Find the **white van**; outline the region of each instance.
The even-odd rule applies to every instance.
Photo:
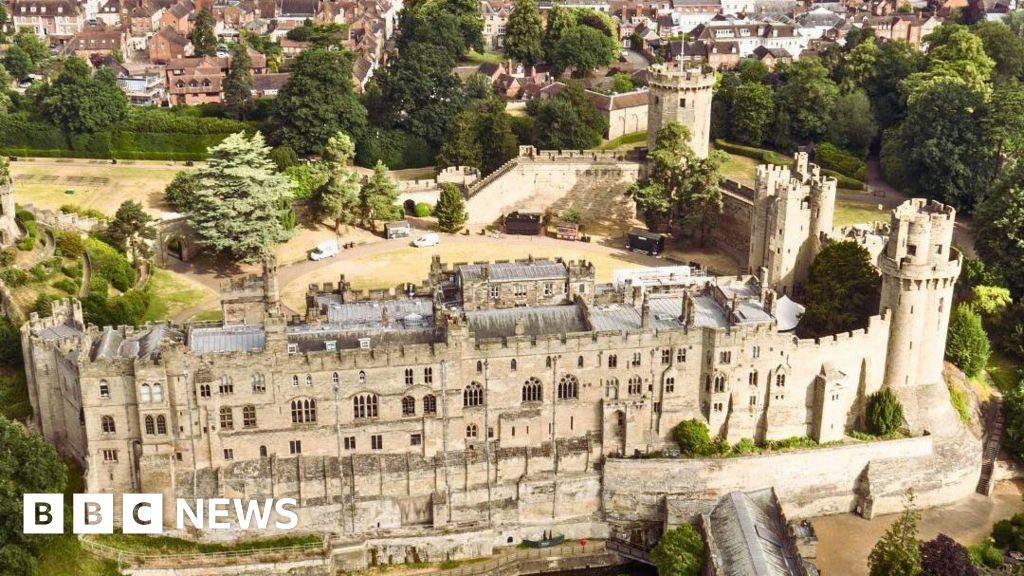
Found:
[[[421,236],[413,241],[413,246],[418,247],[429,247],[438,245],[440,239],[438,233],[428,233]]]
[[[321,241],[309,255],[310,260],[317,261],[332,257],[337,256],[339,252],[338,242],[335,240]]]

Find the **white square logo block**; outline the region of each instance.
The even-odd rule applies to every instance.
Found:
[[[32,494],[26,493],[23,500],[23,534],[62,534],[64,530],[64,502],[62,494],[56,494],[36,493]]]
[[[113,534],[114,505],[113,494],[88,493],[90,494],[73,494],[73,530],[75,534]]]
[[[122,529],[125,534],[161,534],[163,530],[163,494],[143,494],[125,493],[122,497]]]

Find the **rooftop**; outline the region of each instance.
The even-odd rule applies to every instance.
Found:
[[[459,275],[464,282],[487,279],[491,282],[507,282],[548,279],[564,279],[569,276],[564,264],[551,260],[539,259],[531,262],[522,261],[484,264],[462,264],[457,267]]]

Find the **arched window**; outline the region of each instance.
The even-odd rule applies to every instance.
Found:
[[[425,395],[422,401],[423,409],[423,414],[436,414],[436,399],[434,395]]]
[[[628,384],[628,394],[633,396],[640,395],[642,390],[642,379],[638,376],[634,376],[629,379]]]
[[[292,385],[296,387],[298,387],[300,383],[299,376],[297,375],[293,375],[292,378]]]
[[[167,434],[167,430],[166,419],[164,415],[158,415],[156,419],[156,429],[158,435],[163,435]]]
[[[154,384],[152,387],[152,398],[153,402],[163,402],[163,392],[161,384]]]
[[[310,423],[315,423],[317,420],[316,405],[316,400],[311,398],[302,398],[291,401],[291,416],[292,422],[297,424]]]
[[[478,438],[478,427],[474,424],[469,424],[466,429],[466,438]]]
[[[145,433],[148,435],[155,435],[155,426],[154,419],[152,415],[147,415],[144,420],[145,424]]]
[[[517,369],[517,360],[515,359],[511,359],[510,364],[510,370],[512,371],[516,371]]]
[[[105,399],[110,398],[110,389],[109,385],[106,380],[101,380],[99,384],[99,397]]]
[[[219,411],[219,415],[220,425],[222,430],[233,430],[233,415],[231,407],[221,407]]]
[[[779,387],[783,387],[785,386],[786,376],[785,374],[780,372],[776,376],[776,386]]]
[[[478,360],[476,363],[476,372],[478,373],[482,373],[483,371],[483,362]]]
[[[551,368],[552,366],[552,360],[551,356],[547,356],[546,359],[546,368]]]
[[[577,361],[577,368],[583,369],[584,365],[584,359],[582,355],[579,355]]]
[[[372,394],[364,394],[353,397],[353,403],[354,415],[355,419],[374,418],[378,416],[378,399],[376,395]]]
[[[311,375],[307,374],[305,378],[305,382],[306,386],[312,386],[313,384],[313,379]]]
[[[578,379],[569,373],[561,378],[558,384],[557,394],[558,399],[578,399]]]
[[[254,393],[262,393],[266,391],[266,387],[265,378],[262,373],[254,373],[252,376],[252,388]]]
[[[338,373],[334,372],[331,379],[332,381],[332,385],[335,386],[339,386],[340,384],[340,377]]]
[[[707,392],[711,392],[711,383],[712,379],[710,375],[705,375],[705,391]]]
[[[151,392],[151,387],[147,384],[143,384],[140,389],[140,403],[148,403],[152,401]]]
[[[266,445],[261,445],[259,448],[259,455],[261,458],[265,458],[268,454]]]
[[[755,370],[751,371],[748,377],[748,381],[749,385],[754,386],[758,386],[758,372]]]
[[[484,393],[480,384],[476,382],[473,382],[464,389],[464,407],[473,407],[482,406],[484,403]]]
[[[107,433],[112,433],[116,432],[116,428],[114,420],[112,416],[101,416],[101,424],[102,432]]]
[[[619,384],[617,378],[611,378],[606,382],[605,386],[605,390],[606,398],[613,399],[618,399],[618,388]]]
[[[207,398],[211,397],[211,388],[209,384],[203,384],[199,386],[200,397]]]
[[[219,385],[219,394],[233,394],[233,379],[229,376],[226,375],[221,377]]]
[[[411,416],[415,415],[415,399],[411,396],[406,396],[401,399],[402,411],[402,416]]]
[[[726,388],[726,378],[724,374],[719,374],[714,377],[714,392],[717,393],[725,392]]]
[[[358,381],[361,385],[366,383],[366,374],[364,371],[360,371],[358,375]]]
[[[247,405],[243,407],[243,428],[251,429],[257,427],[256,410],[255,405]]]
[[[532,377],[524,383],[522,390],[522,402],[539,402],[543,400],[542,385],[539,379]]]

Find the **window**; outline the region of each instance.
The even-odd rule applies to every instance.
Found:
[[[668,365],[671,363],[671,359],[672,353],[671,349],[661,349],[661,361],[662,365]]]
[[[640,395],[642,390],[642,379],[638,376],[634,376],[629,379],[628,384],[628,394],[632,396]]]
[[[752,357],[756,359],[760,357],[760,346],[753,346],[752,349]]]
[[[679,102],[679,107],[682,108],[686,108],[686,100],[685,98],[681,98]]]
[[[305,378],[305,385],[308,386],[312,386],[313,384],[313,379],[311,375],[307,374]]]
[[[527,295],[527,289],[526,285],[522,284],[514,284],[514,294],[516,298],[525,298]]]
[[[252,405],[248,405],[243,407],[242,411],[243,415],[243,428],[249,429],[257,427],[256,407]]]
[[[749,373],[748,378],[748,384],[752,386],[758,386],[758,374],[756,370]]]
[[[749,398],[749,405],[753,407],[754,406],[756,406],[757,400],[757,396],[752,394]]]
[[[232,379],[228,376],[222,376],[219,384],[218,391],[221,394],[233,394],[233,383]]]
[[[714,392],[717,393],[725,392],[726,386],[726,378],[723,374],[719,374],[714,377]]]
[[[147,384],[143,384],[140,389],[140,403],[148,403],[152,401],[151,392],[151,387]]]
[[[721,351],[719,355],[719,362],[722,364],[729,364],[731,361],[731,351]]]
[[[337,341],[335,340],[324,341],[324,351],[337,351]]]
[[[784,387],[786,378],[785,374],[779,372],[776,376],[776,386],[779,387]]]
[[[115,433],[116,429],[114,420],[112,416],[101,416],[101,428],[103,433]]]
[[[419,433],[415,433],[410,435],[410,446],[420,446],[422,443],[422,435]]]
[[[493,300],[497,300],[499,296],[499,287],[495,285],[491,285],[493,286],[489,286],[489,298]]]
[[[667,377],[665,381],[665,392],[670,393],[674,392],[674,383],[675,385],[674,377]]]
[[[348,436],[344,438],[344,446],[345,450],[356,450],[356,438],[353,436]]]
[[[102,457],[104,462],[118,462],[118,455],[117,450],[106,449],[102,451]]]
[[[164,415],[158,415],[156,418],[156,431],[158,435],[167,435],[167,428],[166,419]]]
[[[544,285],[543,292],[545,296],[550,296],[553,294],[554,290],[553,283],[545,283]]]
[[[233,430],[233,414],[231,408],[227,407],[221,407],[219,411],[219,416],[220,426],[222,430]]]
[[[290,354],[294,354],[298,352],[298,347],[297,343],[288,343],[287,348],[287,352]],[[179,87],[181,87],[181,83],[179,80]]]
[[[513,358],[510,362],[510,370],[512,371],[516,371],[517,369],[517,360]]]
[[[682,363],[686,361],[686,349],[684,348],[679,348],[676,353],[677,361],[677,363]]]
[[[297,455],[301,454],[302,450],[301,440],[290,440],[289,443],[289,452],[293,455]]]
[[[211,397],[211,386],[208,384],[202,384],[199,388],[200,397],[207,398]]]
[[[608,356],[608,368],[617,368],[617,355],[612,354]]]
[[[714,412],[722,412],[723,410],[723,403],[719,402],[715,402],[717,403],[714,403],[713,408]]]
[[[482,406],[484,403],[484,393],[480,384],[476,382],[472,382],[464,391],[464,407],[473,407]]]
[[[291,419],[294,424],[314,423],[317,421],[316,404],[316,400],[311,398],[299,398],[291,401]]]
[[[100,398],[105,399],[110,399],[110,388],[108,383],[104,380],[99,382],[99,394]]]
[[[366,384],[366,374],[364,371],[360,371],[358,375],[358,382],[361,386]]]
[[[371,450],[382,450],[382,435],[376,434],[378,435],[371,435]]]
[[[558,399],[578,399],[578,380],[575,376],[567,374],[561,378],[558,384]]]
[[[433,372],[432,367],[425,367],[424,370],[424,383],[429,384],[433,382]]]
[[[539,402],[543,400],[542,385],[539,379],[532,377],[524,383],[522,390],[522,402]]]
[[[264,393],[266,390],[266,385],[265,376],[261,373],[254,373],[252,376],[252,391],[255,393]]]
[[[292,385],[296,387],[298,387],[300,383],[300,381],[298,375],[293,375],[292,378]]]
[[[364,394],[353,397],[354,416],[356,419],[373,418],[377,417],[378,413],[378,399],[376,395],[372,394]]]
[[[482,373],[483,371],[483,362],[478,360],[476,363],[476,372],[478,373]]]
[[[262,459],[263,458],[267,457],[268,455],[267,447],[265,445],[261,445],[259,448],[259,455]]]
[[[155,423],[154,419],[152,415],[147,415],[144,420],[145,433],[148,435],[155,435]]]
[[[553,363],[552,357],[547,355],[545,363],[546,368],[551,368]]]
[[[409,368],[410,369],[405,369],[404,373],[405,385],[408,386],[412,386],[414,383],[414,373],[413,369]]]
[[[466,428],[466,438],[478,438],[478,428],[476,424],[469,424]]]
[[[401,399],[402,413],[403,416],[415,416],[415,399],[411,396],[406,396]]]
[[[605,385],[605,393],[607,398],[612,399],[618,399],[618,380],[612,377]]]
[[[340,385],[340,377],[338,373],[334,371],[331,378],[332,382],[332,386],[336,387]]]
[[[233,449],[225,449],[223,451],[225,461],[226,460],[233,460]]]
[[[424,414],[436,414],[436,400],[435,396],[431,395],[425,395],[422,401]]]
[[[637,367],[641,365],[642,356],[641,353],[637,352],[633,353],[632,360],[631,364],[633,365],[631,366]]]

